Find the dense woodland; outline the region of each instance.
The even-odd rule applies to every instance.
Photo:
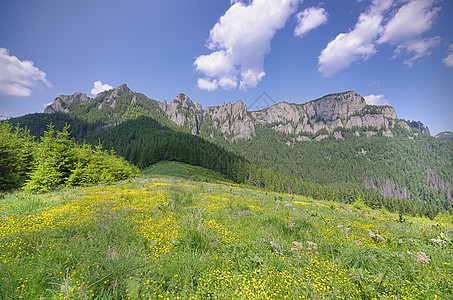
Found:
[[[345,186],[357,189],[367,188],[372,192],[378,192],[383,196],[412,200],[416,203],[429,204],[446,209],[451,210],[453,202],[452,187],[449,183],[453,182],[453,141],[440,141],[418,131],[411,139],[406,132],[394,130],[395,138],[390,138],[379,136],[374,136],[369,138],[357,137],[351,131],[343,130],[342,134],[346,138],[338,140],[332,137],[319,141],[310,141],[296,142],[286,135],[267,128],[257,128],[257,137],[252,140],[227,143],[220,139],[216,140],[216,144],[223,145],[228,149],[243,156],[253,162],[303,181],[334,187],[339,186]],[[289,141],[290,145],[285,144]]]
[[[385,139],[386,143],[378,143],[372,139],[357,139],[337,141],[332,139],[310,143],[300,143],[288,148],[270,147],[270,143],[263,139],[261,143],[254,143],[247,141],[229,144],[228,149],[197,136],[172,129],[148,116],[126,121],[107,130],[92,130],[90,123],[81,121],[65,114],[50,114],[41,119],[37,114],[31,116],[34,132],[38,136],[43,125],[54,117],[55,128],[65,131],[65,125],[68,121],[76,129],[72,136],[81,143],[99,144],[106,149],[113,150],[125,159],[143,169],[159,161],[166,160],[183,162],[204,167],[221,173],[234,182],[278,192],[306,195],[318,199],[347,203],[362,202],[373,208],[384,208],[394,212],[412,215],[424,215],[432,218],[440,211],[451,211],[451,203],[440,197],[441,193],[433,193],[429,187],[424,189],[426,200],[413,201],[404,197],[392,197],[381,192],[378,185],[380,176],[390,176],[392,173],[379,173],[379,169],[371,171],[366,169],[370,164],[370,157],[359,153],[363,148],[378,153],[382,156],[377,158],[376,166],[382,166],[382,171],[395,173],[398,166],[412,164],[402,161],[405,157],[393,156],[392,146],[396,154],[402,151],[400,155],[408,153],[415,157],[410,151],[414,151],[410,144],[399,143],[398,139]],[[449,144],[438,143],[426,148],[430,151],[437,151],[443,155],[451,149]],[[368,180],[376,184],[366,189],[356,182],[362,171],[369,175]],[[299,151],[304,154],[295,161],[291,159],[291,151]],[[451,159],[437,163],[444,166],[447,174]],[[67,179],[66,184],[78,183]],[[415,162],[415,167],[423,168]],[[319,177],[313,175],[317,170]],[[38,119],[43,121],[40,127]],[[400,183],[398,180],[396,190]]]

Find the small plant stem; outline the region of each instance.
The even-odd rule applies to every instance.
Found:
[[[381,289],[382,283],[389,269],[386,269],[385,273],[383,275],[379,284],[378,293],[381,293]]]

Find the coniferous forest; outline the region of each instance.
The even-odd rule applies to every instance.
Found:
[[[68,126],[64,126],[62,131],[55,130],[55,126],[51,124],[47,126],[47,129],[41,137],[37,139],[30,135],[29,130],[15,126],[3,121],[0,125],[0,186],[2,192],[8,190],[19,188],[36,192],[46,192],[65,185],[69,186],[88,185],[110,182],[132,177],[139,174],[138,168],[129,163],[122,158],[115,155],[114,151],[103,151],[101,145],[94,147],[86,143],[78,144],[71,139]]]
[[[150,117],[140,117],[123,122],[106,130],[95,130],[97,126],[62,113],[48,115],[36,114],[13,120],[13,123],[30,126],[34,135],[49,139],[49,132],[43,130],[47,122],[54,124],[46,130],[60,130],[60,140],[64,140],[76,147],[74,153],[103,153],[101,147],[115,153],[141,169],[163,160],[183,162],[217,171],[236,183],[245,184],[272,191],[304,195],[323,200],[329,200],[345,203],[353,203],[359,200],[374,208],[384,208],[390,211],[410,215],[422,215],[434,218],[440,211],[452,211],[452,202],[448,200],[447,190],[442,188],[437,174],[431,174],[432,181],[428,187],[420,187],[420,191],[415,201],[400,193],[408,193],[407,189],[400,189],[398,185],[411,186],[411,176],[423,177],[423,165],[411,163],[396,155],[415,157],[433,152],[438,154],[431,157],[452,157],[450,141],[427,141],[422,138],[407,142],[401,138],[390,139],[378,137],[366,139],[352,138],[340,141],[329,139],[318,142],[300,143],[292,147],[270,147],[265,138],[275,139],[274,133],[267,135],[261,140],[236,142],[232,143],[210,142],[198,136],[170,128]],[[62,180],[51,182],[70,185],[108,181],[110,178],[96,179],[81,179],[89,168],[90,159],[80,160],[71,164],[72,171],[66,170],[59,173]],[[48,184],[42,189],[33,184],[45,168],[38,169],[36,159],[34,161],[36,175],[32,178],[30,172],[22,171],[21,180],[14,185],[9,184],[8,187],[21,187],[42,190],[52,188]],[[432,162],[443,175],[451,176],[452,159]],[[399,177],[401,181],[395,182],[381,182],[380,178],[397,174],[409,174]],[[13,132],[17,135],[32,141],[32,136],[28,131],[17,127]],[[360,178],[361,174],[367,174],[367,189],[356,182],[365,180]],[[298,151],[305,154],[294,161],[291,151]],[[366,155],[363,151],[373,152],[373,159]],[[412,166],[414,170],[402,170],[400,168]],[[375,160],[372,170],[365,169]],[[79,144],[69,141],[71,135]],[[384,139],[386,143],[379,143],[378,138]],[[88,144],[99,146],[94,150]],[[388,193],[383,192],[383,188],[389,189]],[[438,183],[435,191],[433,183]],[[418,143],[418,147],[413,147],[414,143]]]

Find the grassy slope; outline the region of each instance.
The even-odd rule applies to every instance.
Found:
[[[146,175],[157,176],[170,176],[193,180],[196,181],[212,182],[223,183],[233,183],[221,174],[212,170],[179,162],[175,162],[161,161],[145,169],[143,172]]]
[[[344,206],[337,203],[319,202],[304,197],[271,193],[225,184],[202,183],[180,178],[155,175],[109,185],[70,189],[47,194],[35,195],[16,193],[0,200],[0,299],[95,299],[188,298],[203,299],[214,297],[229,299],[273,299],[294,298],[323,299],[354,298],[447,299],[451,296],[453,287],[452,244],[437,245],[432,239],[452,237],[452,225],[437,225],[429,220],[412,218],[399,222],[398,216],[380,211],[370,211],[364,206]],[[179,175],[189,177],[202,171],[164,162],[147,171],[152,174]],[[385,241],[371,238],[369,230],[382,236]],[[430,260],[423,263],[423,256],[420,252],[426,253]]]

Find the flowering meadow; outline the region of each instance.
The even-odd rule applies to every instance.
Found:
[[[273,193],[227,183],[207,183],[166,176],[162,177],[148,175],[108,185],[69,188],[46,194],[32,194],[28,192],[9,194],[0,199],[0,299],[453,299],[453,225],[437,220],[400,216],[381,210],[372,210],[362,205],[344,205],[332,202],[321,202],[305,197]]]

